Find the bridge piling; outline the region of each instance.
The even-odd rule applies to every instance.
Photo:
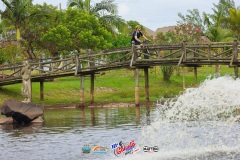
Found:
[[[42,79],[40,82],[40,100],[43,101],[44,99],[44,81]]]
[[[138,107],[140,106],[139,97],[139,70],[137,67],[135,70],[135,106]]]
[[[94,102],[94,73],[91,73],[91,87],[90,91],[91,89],[90,93],[91,91],[90,96],[90,103],[93,104]]]
[[[84,76],[81,76],[80,81],[80,107],[84,107]]]
[[[197,68],[198,67],[194,66],[194,84],[196,88],[198,85],[197,72]]]
[[[238,61],[238,43],[236,38],[235,37],[233,44],[233,58],[234,56],[233,61],[237,63]],[[235,78],[238,78],[238,67],[236,64],[234,67]]]
[[[237,79],[239,76],[238,66],[234,66],[235,79]]]

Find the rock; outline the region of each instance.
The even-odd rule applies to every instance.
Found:
[[[8,99],[4,101],[1,111],[1,114],[5,115],[7,117],[12,117],[13,121],[19,123],[25,123],[25,124],[30,122],[36,118],[42,115],[43,115],[44,111],[44,107],[38,104],[30,103],[24,103],[20,101],[11,99]]]
[[[44,121],[42,117],[40,116],[38,117],[31,122],[33,123],[43,123]]]
[[[1,117],[0,120],[0,124],[12,124],[13,122],[13,118],[11,117]]]

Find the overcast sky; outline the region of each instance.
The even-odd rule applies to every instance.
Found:
[[[180,20],[177,15],[179,12],[185,15],[187,12],[187,10],[198,9],[202,13],[203,11],[207,13],[212,13],[213,3],[218,5],[219,0],[115,0],[118,6],[118,13],[121,17],[127,21],[132,20],[136,20],[136,21],[154,31],[160,27],[164,27],[174,25],[176,24],[176,21]],[[43,4],[43,2],[57,6],[60,4],[63,9],[65,9],[67,5],[66,5],[68,0],[33,0],[34,5],[35,3]],[[240,0],[234,0],[236,6],[240,6]],[[91,0],[92,4],[100,2],[102,0]],[[3,5],[1,1],[0,9],[2,9],[4,5]]]

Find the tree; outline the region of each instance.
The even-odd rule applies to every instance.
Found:
[[[29,15],[27,12],[27,8],[32,5],[32,0],[1,0],[5,5],[6,7],[6,9],[3,13],[2,11],[0,12],[3,19],[7,19],[8,20],[12,23],[14,24],[16,31],[17,38],[18,44],[20,40],[20,29],[21,25]]]
[[[176,26],[174,30],[173,31],[169,31],[165,33],[165,34],[161,32],[157,33],[156,42],[159,43],[163,43],[167,44],[178,43],[182,42],[184,40],[188,42],[200,42],[202,41],[201,37],[203,33],[201,29],[196,27],[191,24],[183,24]]]
[[[226,26],[232,30],[235,37],[239,39],[240,39],[240,10],[239,10],[235,8],[231,8],[229,11],[229,16],[223,19],[226,23]]]
[[[47,47],[48,47],[48,50],[53,54],[60,51],[65,50],[71,46],[72,44],[71,35],[70,30],[66,27],[62,25],[58,25],[57,27],[51,28],[44,34],[41,40],[45,42]]]
[[[79,10],[75,9],[68,8],[66,11],[66,16],[63,22],[63,25],[67,27],[69,30],[71,34],[72,44],[72,50],[76,50],[80,51],[82,49],[90,49],[94,50],[101,49],[106,49],[111,47],[112,46],[111,41],[111,35],[106,29],[101,26],[99,20],[94,17],[96,16],[89,14],[85,12],[80,12]]]
[[[94,5],[90,5],[91,0],[69,0],[68,3],[68,7],[78,8],[79,10],[87,12],[87,13],[95,15],[99,20],[99,22],[101,25],[115,36],[117,31],[117,30],[121,30],[122,26],[126,26],[125,22],[121,17],[117,15],[117,6],[114,2],[114,0],[103,0],[99,3],[95,3]]]
[[[31,16],[31,18],[27,18],[22,25],[21,29],[23,41],[27,51],[30,55],[35,55],[33,50],[39,50],[47,48],[51,50],[48,42],[44,41],[41,39],[44,34],[50,29],[57,26],[59,24],[60,24],[64,16],[62,12],[56,9],[58,8],[51,5],[47,5],[45,2],[43,5],[38,4],[34,5],[29,8],[28,9],[28,13],[35,16]]]
[[[178,26],[172,31],[169,31],[165,33],[165,34],[161,32],[157,33],[156,40],[157,43],[170,44],[179,43],[185,40],[188,42],[201,42],[202,40],[201,38],[202,32],[201,28],[197,28],[190,24],[182,24]],[[171,75],[172,75],[174,71],[174,67],[171,65],[164,65],[166,66],[161,66],[161,70],[163,74],[163,80],[166,81],[170,81]],[[164,54],[164,53],[165,52],[161,53]]]
[[[79,10],[83,10],[87,12],[88,13],[90,13],[90,6],[91,8],[90,3],[91,0],[68,0],[67,5],[69,7],[78,8]]]
[[[223,29],[224,24],[223,21],[224,17],[228,15],[228,10],[233,7],[234,7],[234,2],[231,0],[220,0],[219,4],[214,4],[214,8],[212,8],[213,12],[213,14],[203,14],[205,15],[204,20],[205,23],[208,27],[207,31],[205,32],[205,36],[212,42],[227,41],[232,40],[232,35],[231,30],[224,28]],[[219,65],[216,65],[215,74],[217,77],[219,74]],[[217,49],[215,54],[218,54],[218,50]]]
[[[116,48],[124,47],[129,46],[130,48],[131,44],[131,37],[129,35],[123,34],[117,34],[116,38],[112,40],[114,41],[111,43],[113,43],[113,47]]]
[[[196,28],[201,28],[202,31],[205,31],[206,27],[204,24],[204,21],[201,15],[200,14],[198,9],[195,9],[191,10],[187,10],[188,14],[187,13],[185,17],[182,13],[178,13],[178,16],[182,19],[179,21],[177,21],[178,26],[179,25],[190,24],[194,26]]]

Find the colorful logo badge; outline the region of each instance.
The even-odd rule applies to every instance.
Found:
[[[94,147],[93,146],[92,153],[95,154],[107,154],[107,148],[102,146],[98,146],[98,145]]]
[[[117,156],[131,154],[138,152],[140,149],[141,148],[137,147],[135,141],[132,140],[130,143],[126,144],[124,144],[121,140],[119,143],[115,143],[111,145],[112,150],[113,150],[115,155]]]
[[[88,146],[90,145],[85,144],[82,148],[82,153],[85,154],[89,154],[91,150],[92,149]]]

